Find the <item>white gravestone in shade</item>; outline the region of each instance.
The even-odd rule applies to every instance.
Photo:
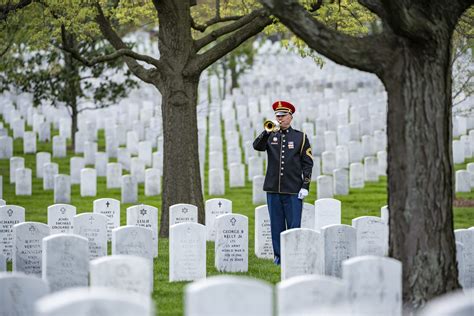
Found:
[[[216,198],[210,199],[205,201],[205,224],[207,231],[207,241],[214,241],[216,233],[215,222],[216,217],[220,215],[232,213],[232,201],[225,199]]]
[[[326,175],[332,175],[334,169],[336,169],[336,156],[334,152],[333,152],[326,151],[322,153],[322,173]]]
[[[59,174],[55,176],[54,183],[54,203],[70,203],[71,201],[71,184],[70,175]]]
[[[364,177],[365,181],[374,182],[378,182],[379,180],[378,169],[378,165],[377,158],[375,157],[365,157],[364,160]]]
[[[138,153],[139,136],[138,135],[135,131],[129,131],[128,133],[127,131],[126,142],[126,147],[129,152],[134,155],[137,155]]]
[[[13,225],[24,222],[25,220],[25,209],[22,207],[14,205],[5,205],[0,207],[0,251],[8,260],[12,260],[13,234]]]
[[[120,163],[109,163],[107,164],[106,179],[106,183],[107,189],[116,188],[121,188],[122,182],[122,167]]]
[[[117,162],[120,163],[125,170],[130,170],[131,164],[131,155],[129,151],[125,148],[118,148],[117,151]]]
[[[88,286],[89,262],[89,247],[87,239],[78,235],[68,234],[57,234],[43,238],[42,279],[49,284],[50,290],[52,292],[60,291],[72,287]]]
[[[386,176],[387,174],[387,152],[385,151],[379,151],[378,153],[377,151],[378,175],[381,176]]]
[[[95,155],[95,169],[97,173],[97,176],[102,177],[107,175],[107,171],[108,157],[107,153],[103,152],[97,152]]]
[[[364,167],[362,163],[356,162],[358,163],[352,163],[350,164],[349,177],[349,184],[350,188],[364,188],[365,183],[364,180]]]
[[[213,195],[218,196],[224,195],[225,193],[224,169],[213,169],[209,170],[209,195]]]
[[[309,203],[304,202],[303,205],[301,220],[301,228],[315,229],[315,206]]]
[[[67,234],[73,234],[73,220],[76,215],[76,207],[68,204],[55,204],[48,207],[47,213],[48,221],[48,225],[50,229],[50,235],[62,233]]]
[[[400,261],[391,258],[370,256],[362,256],[346,260],[343,264],[343,279],[348,283],[348,295],[349,303],[352,315],[358,315],[377,316],[381,315],[398,316],[402,316],[402,265]]]
[[[107,240],[111,242],[112,234],[111,236],[112,230],[120,226],[120,201],[115,199],[107,198],[101,198],[103,199],[98,199],[93,202],[93,213],[96,213],[104,215],[107,217]]]
[[[467,192],[467,193],[471,191],[471,174],[469,171],[465,170],[457,170],[455,174],[455,192]],[[19,170],[18,168],[17,171]]]
[[[333,191],[335,195],[348,195],[349,193],[349,173],[347,169],[335,169],[333,172],[333,177],[334,181],[333,186]]]
[[[0,275],[0,297],[1,315],[10,316],[28,316],[35,315],[34,304],[42,297],[49,293],[48,285],[42,280],[34,276],[29,276],[22,273],[10,273],[2,272]]]
[[[23,153],[26,154],[32,154],[36,153],[37,147],[36,145],[37,143],[36,133],[32,131],[27,131],[26,133],[25,131],[23,142]]]
[[[32,173],[31,169],[27,168],[21,168],[16,170],[15,190],[15,194],[17,195],[26,196],[31,196],[32,194]]]
[[[356,254],[358,256],[368,255],[379,256],[386,256],[388,253],[388,227],[384,221],[380,217],[368,216],[363,216],[352,219],[352,225],[356,230],[356,245],[357,249]]]
[[[318,177],[317,178],[317,199],[330,198],[332,198],[334,194],[333,191],[333,180],[332,176],[323,175]]]
[[[96,287],[92,288],[73,288],[46,296],[38,301],[35,306],[36,313],[35,316],[61,316],[65,315],[72,316],[98,315],[103,316],[129,316],[133,315],[148,316],[154,315],[151,297],[137,294],[132,294],[109,288],[107,289]]]
[[[152,260],[154,256],[153,243],[153,232],[151,229],[143,227],[127,225],[112,230],[112,255],[130,255],[137,256]]]
[[[85,197],[90,196],[94,197],[97,193],[97,179],[96,170],[94,169],[89,168],[85,168],[81,170],[81,178],[80,191],[81,197]]]
[[[267,205],[263,205],[255,208],[255,254],[258,258],[267,259],[273,259],[274,256],[271,233],[271,227],[269,213]]]
[[[73,220],[73,230],[74,234],[87,238],[89,242],[89,257],[91,260],[98,257],[107,256],[107,218],[105,215],[93,213],[82,213],[75,216]]]
[[[84,158],[86,165],[94,165],[95,163],[95,155],[97,151],[98,147],[97,143],[88,141],[85,141],[84,144]]]
[[[466,291],[460,291],[460,290],[448,293],[440,296],[428,302],[424,308],[416,315],[423,316],[472,316],[474,309],[474,300],[472,299],[474,295],[474,290],[471,289]]]
[[[23,222],[13,226],[13,251],[12,270],[18,272],[22,272],[29,275],[33,275],[41,278],[42,272],[42,239],[50,234],[49,228],[46,224],[34,222]]]
[[[152,163],[152,145],[150,141],[143,141],[138,144],[138,158],[143,161],[147,167],[151,167]]]
[[[153,251],[154,257],[158,257],[158,208],[151,206],[141,204],[143,205],[138,205],[127,208],[127,225],[132,225],[139,226],[151,229],[153,232]]]
[[[146,296],[151,294],[153,290],[151,280],[153,280],[153,272],[152,261],[146,259],[141,257],[126,255],[114,255],[101,258],[95,259],[90,262],[90,287],[102,287],[113,288],[127,292],[136,293]]]
[[[144,183],[145,181],[145,162],[136,157],[131,159],[131,161],[130,174],[134,177],[138,184],[139,183]]]
[[[248,272],[248,219],[246,216],[238,214],[225,214],[217,217],[215,221],[216,232],[215,247],[215,266],[218,271],[225,272]]]
[[[60,158],[66,157],[67,153],[66,152],[66,139],[62,137],[58,136],[53,136],[53,157]]]
[[[0,136],[0,159],[7,159],[12,157],[13,155],[13,140],[11,137],[7,136]]]
[[[43,168],[44,164],[52,162],[51,161],[51,154],[47,152],[38,152],[36,155],[36,178],[43,178]]]
[[[321,246],[322,242],[320,233],[310,229],[302,228],[296,228],[284,231],[280,234],[281,246],[281,279],[284,280],[295,276],[304,275],[319,274],[321,273],[322,257],[323,253],[321,250]]]
[[[474,229],[458,229],[454,230],[456,242],[463,244],[462,255],[462,265],[459,270],[459,281],[461,285],[464,289],[474,288]]]
[[[347,225],[331,225],[322,228],[321,233],[323,238],[324,264],[324,274],[329,276],[342,277],[342,262],[347,259],[356,256],[356,229]]]
[[[266,193],[263,189],[263,185],[265,180],[265,176],[261,175],[260,176],[256,176],[253,178],[252,189],[252,200],[254,205],[261,204],[266,204],[267,202],[266,197]]]
[[[138,186],[137,182],[133,176],[129,175],[124,175],[123,177],[122,175],[121,194],[121,202],[124,204],[137,203],[138,199]]]
[[[470,184],[471,188],[474,188],[474,163],[468,163],[466,167],[466,169],[470,174]],[[473,150],[474,148],[474,142],[473,144]],[[474,136],[474,133],[473,134]],[[474,140],[474,137],[473,138]]]
[[[22,168],[24,168],[24,158],[22,157],[11,157],[10,160],[10,184],[11,184],[15,183],[16,175],[16,170]]]
[[[336,151],[336,157],[335,155],[336,161],[336,168],[342,169],[343,168],[348,168],[349,166],[349,152],[347,147],[345,146],[337,146]]]
[[[53,190],[54,188],[54,181],[55,177],[59,172],[59,167],[57,163],[45,163],[43,167],[43,190]]]
[[[278,315],[283,316],[311,315],[314,316],[339,315],[348,315],[343,311],[347,311],[347,300],[346,296],[347,286],[345,282],[338,278],[331,277],[320,275],[303,275],[284,280],[277,284],[276,291]]]
[[[192,316],[215,315],[238,316],[242,315],[263,316],[269,316],[273,315],[273,290],[271,285],[265,282],[253,278],[224,275],[222,276],[215,276],[199,281],[191,283],[185,287],[185,316]]]
[[[263,159],[259,157],[251,157],[250,159],[249,157],[248,172],[248,179],[249,181],[253,181],[254,177],[257,176],[261,176],[264,174],[263,167]]]
[[[185,222],[191,222],[198,223],[198,209],[196,205],[187,204],[181,203],[183,204],[176,204],[169,207],[169,226]]]
[[[170,227],[169,236],[169,282],[180,281],[192,281],[204,278],[206,277],[206,229],[204,225],[196,223],[186,223],[176,224]]]
[[[315,230],[320,231],[324,226],[336,224],[341,224],[341,203],[339,200],[328,198],[324,199],[320,199],[316,200],[314,204],[315,212]]]
[[[70,160],[70,168],[71,184],[80,184],[81,182],[81,170],[85,168],[86,162],[85,164],[85,159],[81,157],[72,157]]]
[[[313,155],[313,165],[311,177],[311,181],[316,181],[317,179],[317,177],[321,175],[321,158],[318,156]]]
[[[151,169],[146,169],[145,174],[145,196],[155,196],[160,195],[161,191],[161,178],[160,171],[159,169],[149,168]]]
[[[245,186],[245,165],[241,163],[233,163],[229,165],[229,186],[230,188],[243,187]]]

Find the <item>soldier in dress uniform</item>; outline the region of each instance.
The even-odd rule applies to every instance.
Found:
[[[296,108],[290,103],[285,101],[277,101],[272,105],[278,124],[271,125],[255,139],[253,146],[255,150],[268,152],[267,169],[263,190],[267,192],[267,201],[270,217],[272,241],[275,259],[274,264],[280,264],[280,233],[288,229],[300,227],[303,204],[303,200],[308,194],[313,164],[311,148],[308,138],[306,134],[292,128],[291,123]]]

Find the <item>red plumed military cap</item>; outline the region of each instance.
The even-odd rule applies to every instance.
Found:
[[[277,101],[273,103],[272,107],[276,115],[279,111],[280,112],[283,114],[287,114],[287,113],[291,114],[295,113],[296,110],[294,106],[290,103],[286,101]]]

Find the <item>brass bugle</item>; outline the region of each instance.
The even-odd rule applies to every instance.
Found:
[[[268,132],[275,132],[279,131],[280,127],[279,123],[276,121],[270,120],[266,120],[264,123],[264,129]]]

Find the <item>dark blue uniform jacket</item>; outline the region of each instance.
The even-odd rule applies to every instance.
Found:
[[[311,175],[313,163],[311,148],[308,137],[303,133],[290,127],[286,130],[275,132],[262,132],[255,140],[253,144],[254,149],[260,151],[267,151],[268,160],[267,170],[263,189],[267,192],[289,194],[297,194],[301,188],[309,190],[309,186],[311,181]]]

